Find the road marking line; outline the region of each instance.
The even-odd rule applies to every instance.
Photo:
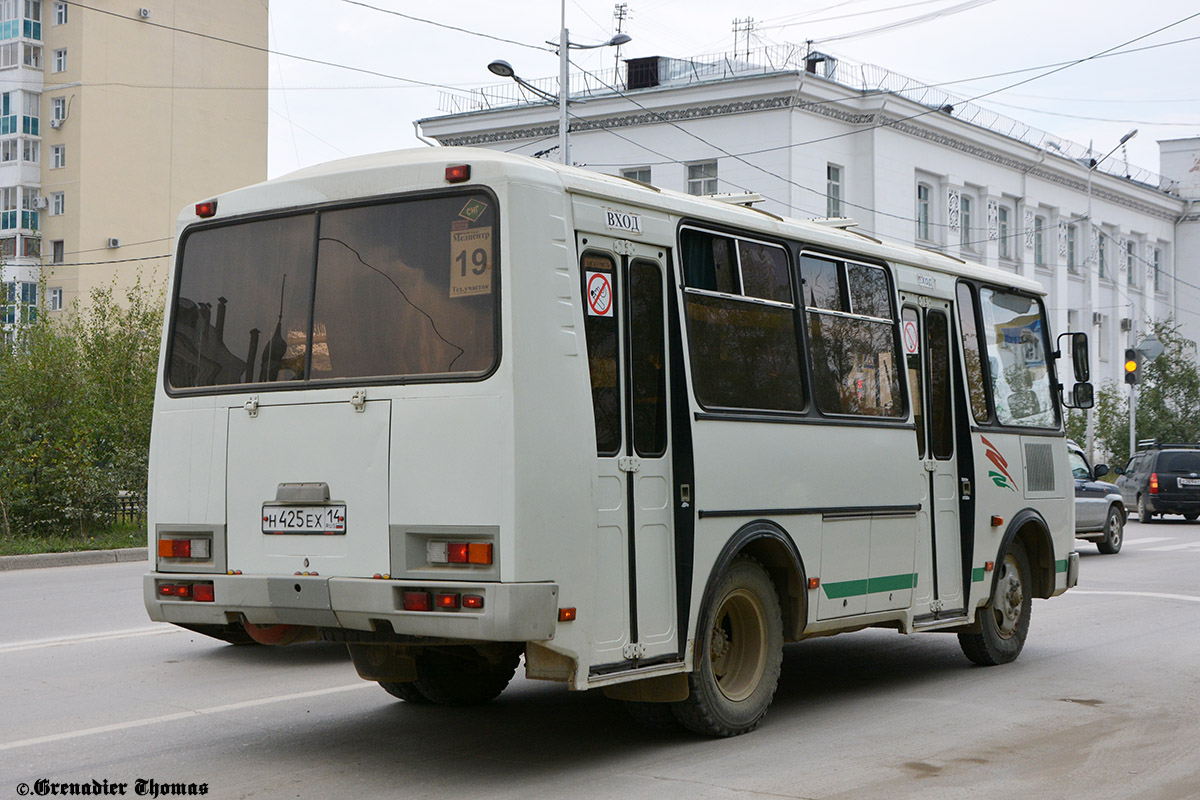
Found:
[[[1190,549],[1195,549],[1200,548],[1200,542],[1189,542],[1191,543],[1145,548],[1150,552],[1166,552]]]
[[[1093,595],[1131,596],[1164,599],[1180,600],[1200,603],[1200,596],[1149,592],[1123,591],[1106,591],[1084,590],[1072,589],[1071,594]]]
[[[0,654],[52,647],[100,641],[181,632],[185,630],[172,625],[167,625],[115,631],[99,634],[92,634],[19,642],[7,645],[0,645]]]
[[[1171,541],[1176,537],[1142,537],[1138,538],[1125,538],[1125,545],[1138,544],[1144,544],[1165,541]]]
[[[250,708],[277,703],[316,697],[365,688],[373,688],[377,684],[365,682],[355,684],[264,698],[147,718],[21,740],[0,744],[0,752],[39,744],[43,744],[169,722],[184,719]]]

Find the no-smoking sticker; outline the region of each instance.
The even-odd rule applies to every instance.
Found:
[[[605,272],[586,272],[587,312],[589,316],[613,317],[613,294],[610,274]]]
[[[916,355],[919,351],[918,327],[916,321],[906,319],[903,323],[903,333],[904,347],[906,355]]]

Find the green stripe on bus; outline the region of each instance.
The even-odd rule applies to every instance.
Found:
[[[821,584],[828,599],[839,599],[875,593],[905,589],[911,589],[917,587],[917,574],[913,573],[876,577],[863,580],[858,580]]]
[[[1068,568],[1068,559],[1064,559],[1055,562],[1055,569],[1056,573],[1065,573]]]

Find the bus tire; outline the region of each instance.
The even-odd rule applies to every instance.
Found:
[[[379,681],[379,685],[387,692],[393,696],[407,702],[417,704],[430,704],[431,700],[420,691],[415,682],[401,682]]]
[[[682,726],[673,711],[671,703],[631,701],[622,701],[621,704],[632,719],[640,726],[648,729],[664,731],[679,731]]]
[[[991,599],[978,613],[980,631],[958,634],[960,645],[966,657],[977,665],[990,666],[1013,662],[1020,653],[1026,638],[1031,617],[1032,579],[1030,564],[1024,545],[1018,540],[1014,540],[1000,561]]]
[[[783,636],[780,604],[774,584],[760,563],[749,556],[740,556],[733,560],[720,579],[698,627],[694,669],[689,675],[689,698],[672,704],[673,715],[684,728],[703,735],[728,737],[749,732],[759,725],[773,699],[781,669]]]
[[[491,650],[485,653],[473,647],[463,646],[427,650],[415,658],[418,677],[411,686],[433,705],[464,706],[478,705],[491,701],[505,689],[513,677],[520,660],[520,650],[511,648]]]
[[[1117,505],[1112,505],[1109,509],[1104,530],[1104,537],[1097,541],[1097,548],[1101,554],[1116,554],[1120,552],[1123,540],[1124,515]]]

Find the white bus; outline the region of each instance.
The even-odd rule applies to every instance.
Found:
[[[143,582],[149,616],[230,641],[278,644],[316,638],[347,643],[358,674],[408,702],[483,703],[502,691],[523,659],[525,675],[584,690],[601,687],[645,720],[720,736],[757,726],[774,696],[784,642],[870,627],[955,633],[971,661],[992,665],[1017,658],[1029,630],[1031,598],[1056,596],[1077,583],[1071,478],[1059,404],[1090,405],[1085,336],[1070,334],[1075,388],[1064,392],[1040,288],[1019,276],[855,234],[842,221],[788,221],[741,205],[669,192],[616,177],[477,149],[434,148],[350,159],[312,168],[202,202],[180,218],[152,435],[148,538],[155,565]]]

